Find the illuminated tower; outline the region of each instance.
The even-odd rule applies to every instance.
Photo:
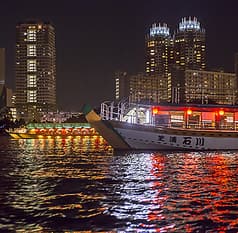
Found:
[[[153,101],[160,102],[164,102],[170,101],[171,95],[171,83],[170,66],[173,60],[173,40],[170,34],[169,28],[168,28],[167,24],[152,24],[149,32],[146,36],[145,41],[146,42],[145,49],[145,60],[146,58],[145,64],[146,74],[148,78],[148,83],[150,79],[153,83],[150,89],[156,88],[157,92],[157,96],[160,98],[153,99]],[[151,92],[151,96],[155,95]]]
[[[173,53],[172,49],[173,41],[170,34],[167,24],[153,24],[148,35],[146,37],[146,70],[146,74],[151,76],[152,75],[158,75],[161,77],[167,77],[169,72],[169,65],[171,62],[173,58]]]
[[[188,19],[184,18],[182,20],[179,24],[179,28],[177,30],[175,34],[174,41],[174,60],[175,64],[179,66],[179,68],[183,70],[188,69],[193,69],[204,70],[206,65],[205,60],[205,29],[201,28],[200,23],[195,17],[193,18],[189,17]]]
[[[55,31],[53,26],[49,23],[37,22],[31,22],[19,23],[16,27],[16,98],[17,118],[23,118],[27,121],[40,118],[43,112],[54,111],[56,108],[56,66],[55,43]]]

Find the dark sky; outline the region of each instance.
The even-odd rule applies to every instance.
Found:
[[[33,1],[23,0],[10,0],[1,2],[0,27],[1,25],[0,47],[7,48],[7,81],[8,85],[14,86],[15,32],[15,24],[26,19],[40,19],[44,21],[50,21],[54,24],[56,31],[57,75],[57,100],[59,108],[65,110],[79,110],[84,102],[96,106],[102,101],[112,99],[114,94],[114,71],[119,70],[124,70],[130,73],[136,73],[144,70],[144,36],[152,22],[166,22],[172,30],[176,29],[182,17],[189,16],[196,16],[206,30],[207,59],[209,68],[223,67],[226,71],[233,72],[234,55],[238,50],[238,0],[162,0],[66,0],[46,0]]]

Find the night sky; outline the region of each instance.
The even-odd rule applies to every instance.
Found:
[[[234,55],[238,50],[238,0],[166,0],[90,0],[62,0],[58,1],[48,0],[31,1],[19,0],[9,0],[1,2],[0,26],[1,25],[0,47],[5,47],[7,52],[7,85],[14,88],[15,32],[15,26],[17,22],[29,19],[40,19],[44,21],[51,21],[55,27],[56,31],[57,79],[57,99],[58,107],[62,110],[80,110],[83,103],[88,103],[96,107],[104,100],[111,100],[114,95],[114,72],[118,70],[128,71],[130,74],[144,71],[144,36],[153,22],[167,23],[172,31],[176,29],[182,17],[196,16],[206,30],[207,60],[208,68],[223,67],[225,71],[234,72]]]

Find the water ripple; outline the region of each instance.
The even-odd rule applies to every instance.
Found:
[[[73,140],[14,140],[4,139],[0,145],[0,153],[1,157],[0,170],[0,230],[18,232],[80,232],[84,231],[93,232],[238,232],[238,155],[234,152],[185,153],[179,152],[173,153],[131,152],[115,153],[103,142],[96,144]]]

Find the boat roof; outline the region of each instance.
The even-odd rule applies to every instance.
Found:
[[[193,111],[204,112],[216,112],[220,110],[222,110],[226,112],[230,112],[233,113],[238,112],[238,105],[224,105],[206,104],[161,104],[157,105],[152,105],[152,108],[156,108],[160,110],[161,111],[185,111],[189,109]]]
[[[89,123],[30,123],[28,124],[27,124],[26,128],[31,129],[40,128],[44,128],[48,129],[53,128],[89,128],[91,127]]]

